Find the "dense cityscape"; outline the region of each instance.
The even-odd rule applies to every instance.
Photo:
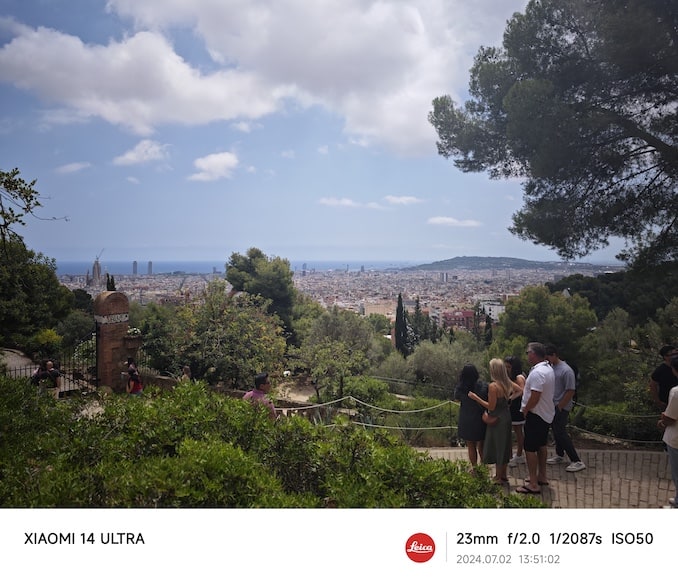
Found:
[[[479,305],[484,314],[497,321],[508,298],[517,295],[525,286],[557,281],[571,274],[596,275],[606,271],[618,270],[619,266],[604,266],[584,264],[546,263],[530,265],[526,262],[507,268],[491,262],[492,258],[483,258],[474,267],[469,264],[449,270],[435,270],[433,266],[380,270],[361,268],[357,270],[341,269],[323,270],[309,269],[304,265],[293,273],[294,286],[326,308],[335,306],[364,315],[379,314],[394,319],[398,295],[402,293],[404,305],[412,309],[418,299],[422,309],[440,325],[468,328],[473,319],[473,308]],[[153,274],[151,262],[143,275],[137,271],[137,263],[130,264],[131,273],[113,275],[116,290],[125,293],[131,301],[144,305],[152,302],[162,304],[182,304],[197,299],[211,281],[224,278],[225,274],[214,269],[211,273],[188,273],[181,271]],[[83,289],[94,297],[106,289],[108,275],[104,273],[97,258],[86,275],[60,275],[60,282],[70,289]]]

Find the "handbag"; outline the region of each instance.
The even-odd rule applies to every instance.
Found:
[[[499,419],[499,417],[491,414],[487,410],[483,412],[482,417],[482,421],[488,426],[494,426],[498,423]]]

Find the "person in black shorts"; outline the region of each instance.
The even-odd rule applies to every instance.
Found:
[[[524,426],[525,418],[523,414],[520,410],[521,406],[522,393],[525,383],[525,377],[522,370],[522,364],[519,357],[513,356],[507,356],[504,360],[510,380],[520,388],[520,392],[514,387],[513,393],[511,394],[510,407],[512,427],[516,440],[516,449],[514,454],[508,464],[509,468],[525,462],[525,457],[523,453],[524,433]]]

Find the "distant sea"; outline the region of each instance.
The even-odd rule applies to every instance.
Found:
[[[420,262],[369,261],[290,261],[290,267],[295,273],[304,270],[328,271],[332,270],[345,271],[360,271],[363,267],[366,271],[375,270],[384,271],[390,269],[396,269],[415,266]],[[152,271],[153,275],[181,272],[191,274],[224,273],[226,260],[221,261],[152,261]],[[88,271],[91,275],[94,260],[90,261],[57,261],[57,275],[86,275]],[[112,275],[133,275],[133,261],[112,261],[100,260],[102,274],[108,273]],[[148,260],[137,262],[137,275],[148,275]]]

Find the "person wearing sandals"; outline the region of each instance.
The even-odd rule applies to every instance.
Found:
[[[483,448],[483,464],[495,464],[495,475],[493,479],[495,483],[508,483],[507,470],[508,463],[511,457],[512,431],[512,424],[509,403],[509,398],[512,392],[513,385],[510,380],[503,360],[499,358],[493,358],[490,362],[490,382],[488,388],[488,399],[484,400],[473,392],[469,393],[469,398],[473,399],[490,413],[490,415],[499,418],[495,425],[487,426]]]
[[[542,486],[548,484],[546,469],[548,432],[555,414],[555,405],[553,401],[555,389],[555,377],[553,369],[546,358],[546,352],[543,344],[536,342],[530,342],[527,347],[527,359],[531,366],[523,392],[521,410],[525,417],[525,425],[524,448],[529,476],[524,485],[516,489],[517,493],[530,494],[539,494]]]

